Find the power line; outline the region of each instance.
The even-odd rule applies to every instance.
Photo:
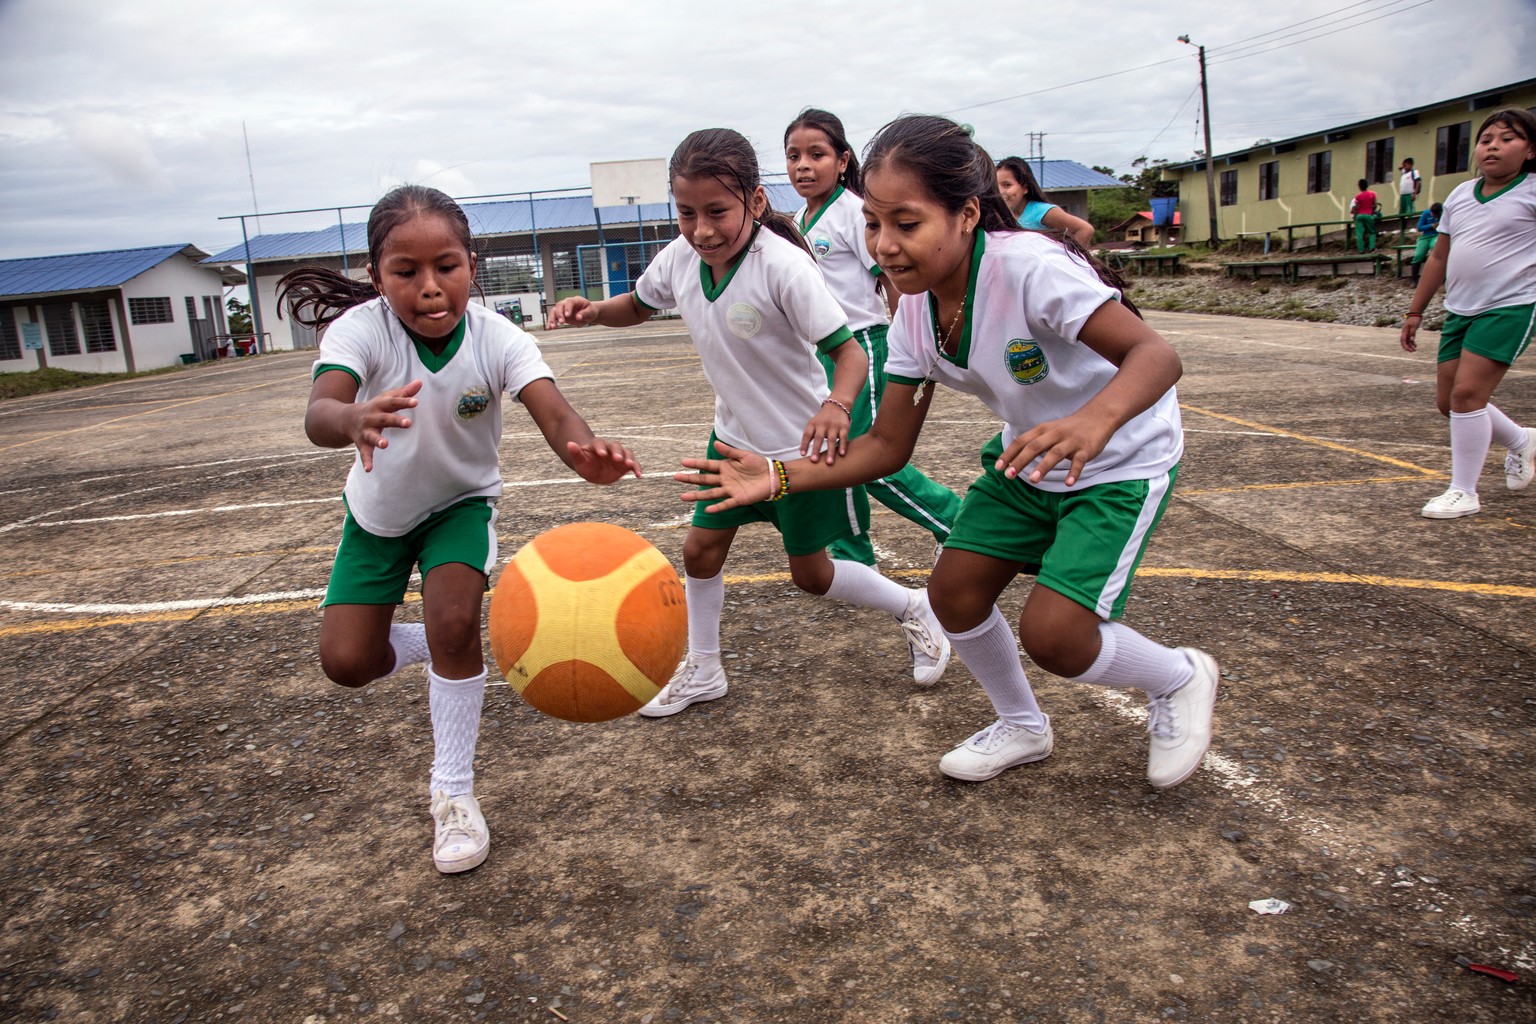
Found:
[[[1308,24],[1322,20],[1352,9],[1380,2],[1380,0],[1361,0],[1359,2],[1310,18],[1228,43],[1220,47],[1212,47],[1211,52],[1217,53],[1272,36],[1279,35]],[[1388,6],[1402,2],[1402,0],[1388,0]],[[1346,18],[1359,16],[1348,14]]]
[[[1432,2],[1434,0],[1421,0],[1412,6],[1388,11],[1371,18],[1354,22],[1342,27],[1319,32],[1262,49],[1252,50],[1218,60],[1212,60],[1211,64],[1220,64],[1245,59],[1291,46],[1336,34],[1345,30],[1352,30],[1385,18],[1402,14]]]

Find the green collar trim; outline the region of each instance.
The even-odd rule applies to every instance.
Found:
[[[717,300],[727,287],[755,242],[762,225],[756,224],[747,242],[737,255],[724,276],[717,285],[713,282],[713,271],[701,256],[699,265],[701,286],[706,300],[711,303]]]
[[[846,190],[840,183],[810,220],[798,225],[802,235],[807,234],[814,225],[829,208],[842,194]]]
[[[405,328],[414,345],[419,359],[429,372],[435,373],[440,371],[448,365],[460,347],[466,333],[467,315],[459,321],[444,343],[441,338],[435,340],[443,346],[440,354],[432,349],[433,340],[424,338]]]
[[[979,270],[985,247],[985,232],[978,227],[972,253],[964,306],[964,324],[958,346],[954,355],[944,352],[942,332],[938,322],[937,314],[938,300],[929,292],[929,307],[937,356],[951,362],[960,368],[968,368],[969,354],[972,343],[973,314]]]
[[[1482,192],[1483,182],[1482,178],[1478,179],[1474,187],[1474,197],[1478,202],[1483,204],[1493,201],[1518,185],[1525,180],[1528,172],[1522,171],[1512,180],[1492,195],[1486,196]]]

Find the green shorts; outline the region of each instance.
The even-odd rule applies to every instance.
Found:
[[[1471,316],[1464,316],[1447,312],[1442,326],[1437,361],[1443,362],[1459,358],[1463,349],[1507,366],[1511,365],[1530,343],[1536,330],[1536,303],[1495,309]]]
[[[692,520],[694,526],[707,529],[730,529],[758,522],[770,522],[781,534],[784,550],[791,556],[811,555],[826,548],[835,541],[868,534],[869,512],[868,499],[862,486],[840,490],[793,492],[777,502],[762,502],[717,513],[706,512],[707,502],[696,503]],[[712,432],[706,458],[721,459]],[[867,564],[875,564],[871,550]]]
[[[983,474],[967,491],[945,547],[975,552],[1006,561],[1022,563],[1024,572],[1036,575],[1039,583],[1088,608],[1105,620],[1122,615],[1132,579],[1170,498],[1178,467],[1157,478],[1104,483],[1061,493],[1043,490],[1017,478],[1011,480],[993,468],[1004,447],[999,433],[982,449]]]
[[[323,606],[335,604],[382,605],[402,602],[413,569],[419,564],[423,576],[439,565],[452,562],[467,564],[489,576],[497,560],[496,509],[490,498],[470,498],[433,514],[402,537],[375,536],[364,529],[347,512]]]

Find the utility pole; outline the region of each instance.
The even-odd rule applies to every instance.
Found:
[[[1180,35],[1177,40],[1183,43],[1197,46],[1202,104],[1202,117],[1204,133],[1206,177],[1208,200],[1209,229],[1210,233],[1209,246],[1214,249],[1220,242],[1217,224],[1217,212],[1218,208],[1211,134],[1211,119],[1204,45],[1192,44],[1189,35]]]

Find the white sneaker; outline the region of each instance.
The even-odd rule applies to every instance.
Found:
[[[1515,491],[1524,489],[1530,484],[1536,472],[1536,428],[1523,428],[1527,438],[1525,447],[1521,453],[1507,452],[1505,462],[1506,484],[1509,490]]]
[[[899,623],[905,633],[913,663],[913,677],[918,686],[933,686],[944,673],[951,656],[951,647],[931,609],[927,593],[925,589],[912,592],[908,599],[908,610]]]
[[[677,669],[671,679],[652,700],[638,710],[638,714],[647,717],[664,717],[676,714],[693,704],[718,699],[728,692],[727,680],[718,655],[697,660],[688,657]]]
[[[1012,767],[1045,759],[1052,753],[1054,741],[1048,717],[1044,733],[1037,733],[1023,727],[1009,725],[1000,720],[977,733],[945,755],[939,765],[941,772],[950,777],[965,781],[985,781],[993,778]]]
[[[469,794],[451,797],[439,790],[432,797],[431,810],[436,826],[434,849],[434,862],[438,871],[447,874],[468,871],[480,865],[487,857],[490,842],[488,829],[475,797]]]
[[[1201,651],[1191,648],[1179,648],[1195,667],[1193,677],[1177,690],[1151,699],[1148,711],[1149,744],[1148,779],[1158,790],[1171,788],[1185,781],[1198,769],[1211,743],[1213,706],[1219,683],[1219,667],[1213,658]]]
[[[1477,495],[1453,488],[1428,502],[1422,509],[1421,514],[1424,518],[1439,519],[1451,519],[1475,514],[1480,511],[1480,503]]]

